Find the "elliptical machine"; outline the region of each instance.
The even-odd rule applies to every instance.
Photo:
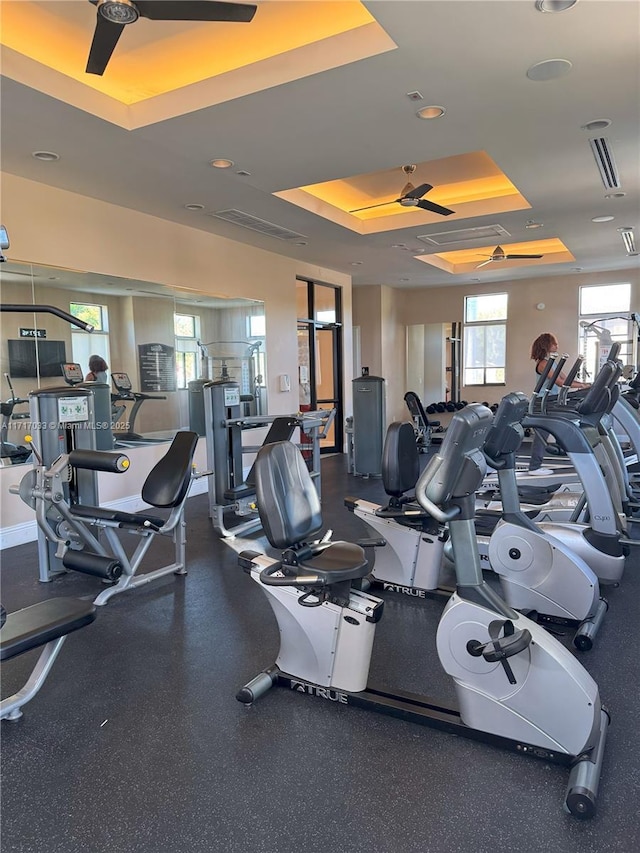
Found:
[[[287,441],[265,446],[256,459],[256,486],[261,519],[270,544],[281,551],[280,559],[250,551],[240,554],[241,565],[263,589],[274,611],[280,631],[280,649],[276,664],[258,675],[237,693],[237,700],[250,705],[273,686],[282,684],[297,692],[382,712],[510,749],[520,755],[540,758],[572,767],[564,805],[575,817],[593,816],[609,720],[600,703],[598,687],[576,658],[543,628],[510,608],[483,581],[474,528],[475,493],[487,468],[481,449],[493,419],[489,409],[475,403],[454,415],[439,453],[431,458],[417,484],[416,495],[420,506],[450,528],[458,588],[446,605],[437,630],[437,652],[444,669],[454,680],[460,709],[413,694],[390,693],[367,685],[376,624],[382,616],[383,601],[359,589],[369,569],[362,548],[352,543],[310,540],[323,527],[320,506],[313,484],[297,449]]]

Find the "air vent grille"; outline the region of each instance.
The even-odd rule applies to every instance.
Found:
[[[605,188],[609,189],[620,188],[621,184],[617,170],[613,153],[609,145],[607,138],[591,138],[589,142]]]
[[[305,235],[290,230],[270,222],[261,219],[236,209],[228,209],[206,214],[261,233],[267,236],[273,237],[284,240],[292,240],[305,239]]]
[[[434,233],[426,235],[416,236],[418,240],[431,245],[444,246],[475,241],[482,241],[511,236],[502,226],[496,224],[472,228],[460,229]]]

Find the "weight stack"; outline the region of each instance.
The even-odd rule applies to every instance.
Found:
[[[353,472],[356,476],[382,476],[382,458],[386,426],[385,405],[385,379],[374,376],[362,376],[353,380],[353,453],[354,457]]]

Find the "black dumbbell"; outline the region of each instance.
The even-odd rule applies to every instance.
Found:
[[[435,414],[436,412],[436,405],[434,404],[429,404],[426,408],[426,412],[429,414]]]
[[[456,409],[456,405],[455,403],[450,401],[451,402],[447,402],[445,407],[447,412],[454,412]]]
[[[441,413],[445,412],[446,410],[446,402],[442,401],[436,404],[436,412]]]
[[[464,402],[460,401],[456,403],[455,404],[455,408],[456,410],[460,410],[464,408],[465,404]]]
[[[496,402],[489,407],[492,412],[494,413],[498,410],[499,406]]]

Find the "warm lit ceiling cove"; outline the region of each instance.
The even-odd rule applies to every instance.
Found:
[[[3,0],[1,38],[3,75],[130,130],[286,83],[393,49],[397,47],[362,3],[351,0],[260,2],[251,23],[161,21],[142,18],[125,28],[103,77],[84,72],[96,22],[96,7],[86,0],[63,2],[56,0]]]
[[[484,270],[489,270],[493,273],[498,269],[570,262],[575,262],[575,258],[559,238],[550,238],[541,240],[513,243],[500,243],[501,253],[495,254],[496,244],[476,248],[416,256],[416,259],[454,275],[476,273],[480,276]],[[542,255],[540,259],[501,259],[500,254],[505,256],[513,254]],[[497,260],[486,263],[494,256]]]
[[[401,165],[379,172],[364,174],[291,189],[275,193],[279,197],[360,234],[371,234],[444,221],[442,215],[416,207],[404,207],[396,202],[407,180]],[[413,185],[429,184],[433,186],[427,197],[429,201],[455,211],[445,221],[488,215],[531,208],[529,203],[485,151],[477,151],[446,158],[418,163],[416,170],[410,175]],[[358,210],[370,205],[377,205],[367,210]]]

